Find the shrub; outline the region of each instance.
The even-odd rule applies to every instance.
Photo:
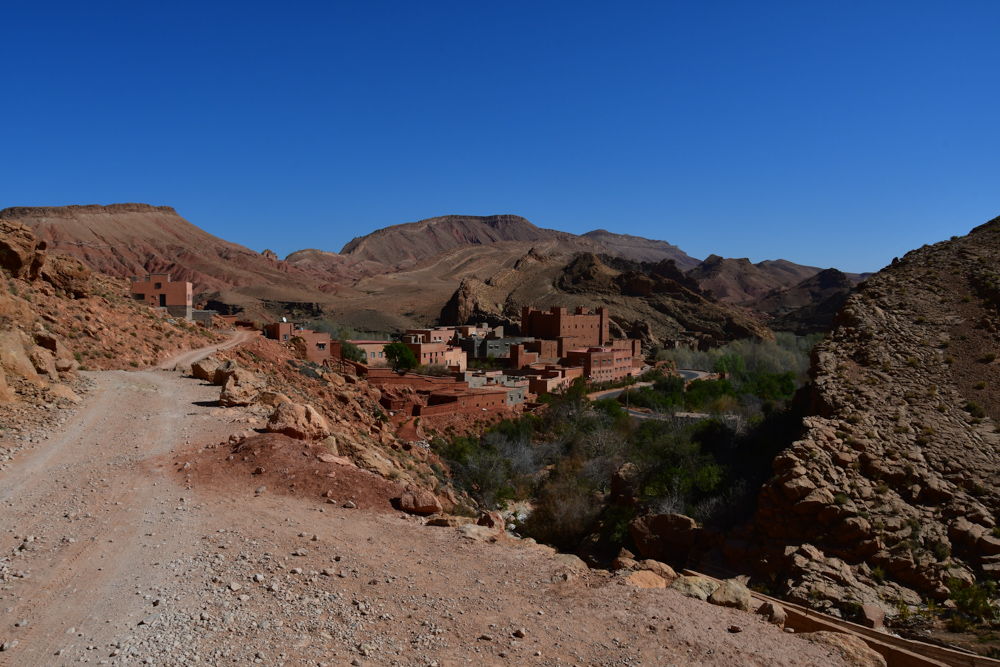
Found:
[[[524,525],[524,531],[539,542],[552,545],[558,548],[572,551],[576,549],[584,537],[590,532],[600,513],[600,506],[589,486],[570,471],[564,471],[544,486],[538,494],[534,510]]]
[[[841,493],[839,493],[834,496],[834,502],[839,506],[844,506],[848,501],[848,495]]]
[[[987,387],[987,383],[984,381],[980,381],[976,383],[975,382],[974,388],[978,390],[985,390]]]
[[[995,352],[991,352],[984,355],[983,360],[986,363],[992,363],[998,358],[998,354]]]
[[[907,358],[906,362],[908,366],[913,367],[917,367],[919,364],[919,359],[917,359],[917,358],[912,356]]]
[[[83,354],[79,351],[74,351],[73,354],[74,357],[77,362],[81,362]]]
[[[878,583],[881,584],[885,581],[885,571],[881,566],[877,566],[871,569],[871,578]]]
[[[986,581],[981,584],[968,584],[957,579],[949,579],[946,584],[950,590],[949,598],[955,602],[957,610],[976,623],[981,623],[987,620],[993,620],[997,618],[997,611],[991,603],[991,599],[996,596],[996,584],[992,581]]]

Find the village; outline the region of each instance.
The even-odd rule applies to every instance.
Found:
[[[284,321],[263,324],[261,333],[268,338],[298,346],[306,360],[324,366],[337,368],[363,378],[383,392],[380,404],[396,419],[442,415],[476,415],[531,408],[545,395],[557,391],[582,377],[588,384],[615,383],[640,374],[647,368],[638,339],[612,339],[610,335],[610,312],[605,306],[593,312],[584,307],[568,308],[553,306],[547,312],[526,306],[522,309],[520,327],[516,334],[485,324],[407,330],[394,341],[359,339],[343,341],[331,338],[329,333],[303,328],[300,324]],[[220,315],[214,311],[193,309],[191,282],[172,282],[169,274],[153,274],[131,279],[131,299],[164,311],[169,315],[211,327],[213,322],[224,326],[253,328],[255,324],[236,315]],[[404,344],[418,364],[412,369],[393,369],[388,360],[386,346]],[[354,355],[345,355],[344,342],[356,349]]]

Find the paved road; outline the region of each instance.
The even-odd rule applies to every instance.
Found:
[[[618,398],[626,388],[620,388],[600,392],[596,392],[587,396],[592,400],[598,400],[612,398]],[[678,373],[687,381],[695,380],[710,374],[709,372],[705,371],[690,369],[678,369]],[[671,419],[672,415],[668,415],[653,413],[649,413],[633,410],[626,410],[630,415],[638,419]],[[631,387],[635,388],[654,385],[650,382],[639,382]]]

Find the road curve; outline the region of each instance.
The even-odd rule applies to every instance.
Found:
[[[162,362],[156,368],[162,370],[172,370],[181,365],[190,365],[218,351],[230,348],[240,344],[248,340],[257,333],[245,330],[236,330],[228,340],[218,344],[189,351],[173,357]]]

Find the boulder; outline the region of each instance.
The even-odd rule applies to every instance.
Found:
[[[414,486],[407,486],[399,501],[400,509],[411,514],[424,515],[436,514],[442,512],[442,507],[440,502],[432,492]]]
[[[340,456],[338,447],[337,446],[337,439],[331,435],[321,440],[318,444],[324,447],[334,456]]]
[[[291,403],[283,403],[276,408],[269,419],[266,430],[270,432],[280,433],[290,437],[302,440],[320,440],[330,436],[330,431],[326,419],[310,405],[306,405]]]
[[[91,271],[80,262],[68,256],[49,256],[41,267],[40,272],[42,279],[75,298],[84,298],[90,295],[90,283]]]
[[[553,557],[554,560],[571,569],[579,571],[585,571],[589,569],[586,563],[576,555],[570,554],[557,553]]]
[[[55,365],[55,360],[51,352],[42,347],[34,346],[28,351],[28,357],[36,372],[43,375],[47,375],[51,379],[58,379],[58,372]]]
[[[661,561],[682,561],[686,559],[689,550],[695,543],[699,530],[695,521],[689,517],[676,514],[658,514],[639,517],[631,523],[629,530],[642,556]]]
[[[647,570],[638,570],[630,573],[625,579],[626,582],[643,589],[658,588],[666,588],[667,583],[663,578],[652,572]]]
[[[45,243],[39,244],[34,234],[25,226],[15,222],[6,220],[0,220],[0,267],[7,269],[16,279],[35,280],[46,258],[44,251]]]
[[[710,579],[698,576],[680,576],[672,583],[670,587],[688,597],[695,598],[704,601],[720,586],[717,583]]]
[[[676,579],[678,575],[669,565],[652,559],[646,559],[636,564],[643,570],[651,572],[664,579],[669,583]]]
[[[787,619],[787,614],[781,605],[776,602],[766,601],[758,608],[755,613],[765,617],[769,623],[776,625],[783,628]]]
[[[490,542],[494,542],[498,540],[502,533],[498,531],[485,527],[471,524],[460,525],[457,529],[458,533],[463,537],[475,541]]]
[[[741,582],[731,579],[726,581],[708,597],[708,602],[715,605],[739,609],[743,611],[751,611],[751,595],[748,589]]]
[[[27,350],[31,349],[32,345],[23,332],[17,329],[0,332],[0,365],[5,370],[8,377],[20,377],[37,384],[44,384],[28,356]]]
[[[820,632],[804,633],[794,635],[801,639],[825,645],[834,648],[844,659],[846,663],[855,667],[887,667],[886,659],[872,649],[862,640],[855,636],[838,632],[818,631]]]
[[[58,335],[48,331],[41,330],[36,332],[34,335],[35,342],[38,346],[48,350],[57,358],[73,359],[72,354],[69,350],[63,343],[61,338]]]
[[[291,399],[286,395],[284,393],[271,391],[262,391],[258,398],[258,402],[263,405],[274,407],[284,403],[292,403]]]
[[[885,611],[879,606],[871,604],[863,604],[861,608],[862,612],[862,622],[865,627],[876,629],[881,629],[884,627]]]
[[[254,402],[265,385],[265,380],[244,369],[238,369],[227,375],[220,394],[219,404],[224,407],[241,406],[247,406]]]
[[[79,403],[83,400],[69,387],[62,384],[54,384],[49,388],[49,392],[53,397],[67,400],[75,404]]]
[[[195,362],[191,366],[191,374],[195,377],[210,382],[214,383],[216,371],[219,367],[221,363],[214,357],[210,356]]]
[[[469,517],[445,515],[446,516],[438,516],[429,518],[424,524],[428,526],[447,527],[457,527],[473,523],[473,520]]]
[[[812,481],[805,476],[801,476],[790,479],[782,484],[782,489],[789,500],[796,501],[806,496],[816,488]]]
[[[213,375],[212,382],[217,385],[223,386],[230,376],[238,370],[240,370],[238,363],[234,360],[229,360],[217,366]]]
[[[477,525],[485,526],[500,530],[505,530],[505,523],[499,512],[493,511],[488,511],[481,514],[477,521]]]

